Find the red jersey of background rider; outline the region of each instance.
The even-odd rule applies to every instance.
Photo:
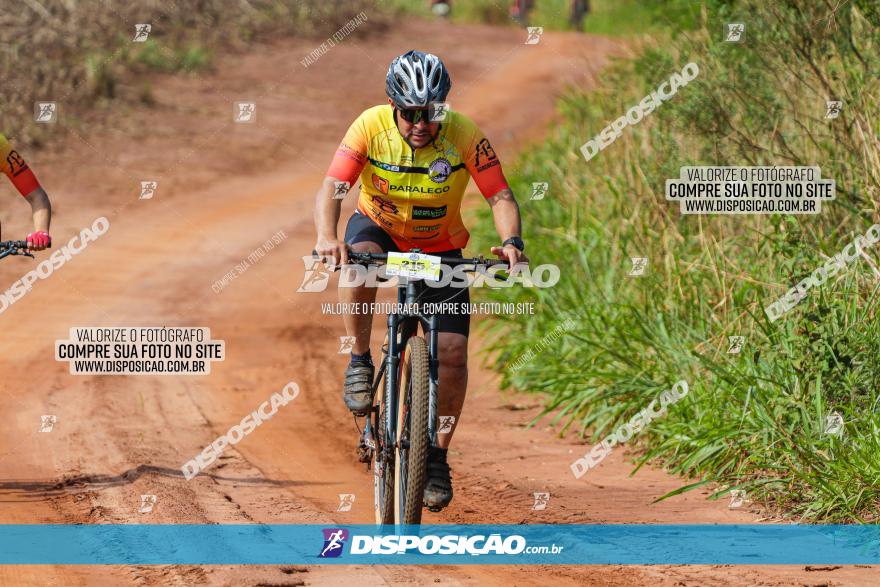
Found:
[[[36,189],[40,187],[40,185],[34,174],[25,161],[18,152],[13,149],[4,135],[0,134],[0,169],[10,180],[22,196],[27,196]]]

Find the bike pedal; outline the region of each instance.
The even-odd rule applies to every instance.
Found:
[[[436,513],[442,511],[443,508],[442,507],[434,506],[427,506],[427,509],[431,512]]]

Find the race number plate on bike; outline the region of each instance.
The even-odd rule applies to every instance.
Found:
[[[391,252],[387,254],[386,267],[386,274],[389,276],[401,276],[411,278],[419,278],[431,281],[440,281],[440,257],[415,253],[399,253]]]

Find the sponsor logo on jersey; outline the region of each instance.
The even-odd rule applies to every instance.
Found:
[[[436,194],[448,192],[450,190],[450,186],[445,186],[441,188],[426,187],[420,186],[398,185],[391,184],[389,188],[391,192],[402,192],[411,193],[413,192],[427,194]]]
[[[412,212],[413,219],[432,219],[444,217],[447,212],[447,206],[445,205],[440,207],[432,207],[414,206]]]
[[[437,158],[429,165],[428,175],[430,179],[436,183],[442,183],[447,180],[452,171],[452,165],[446,158]]]
[[[372,174],[372,182],[375,188],[380,191],[384,194],[388,194],[389,188],[389,181],[375,174]]]
[[[400,166],[385,163],[378,161],[374,161],[373,165],[387,171],[400,172],[401,170]]]
[[[399,210],[397,206],[394,202],[385,199],[378,196],[372,195],[371,198],[372,203],[384,212],[393,214],[397,214]]]
[[[389,228],[393,228],[393,223],[385,218],[383,214],[379,212],[375,212],[371,217],[376,221],[384,225]]]
[[[475,151],[475,165],[478,171],[483,171],[494,166],[499,164],[497,156],[492,146],[487,138],[483,138],[477,145]]]
[[[431,232],[439,229],[443,225],[439,224],[434,225],[414,226],[413,229],[414,232]]]
[[[15,176],[28,169],[28,167],[24,160],[17,151],[13,150],[9,152],[9,153],[6,159],[10,169],[11,175]]]

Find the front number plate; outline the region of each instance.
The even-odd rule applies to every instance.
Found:
[[[392,253],[388,253],[386,264],[386,273],[390,276],[401,276],[411,278],[418,278],[436,282],[440,280],[440,257],[415,253]]]

